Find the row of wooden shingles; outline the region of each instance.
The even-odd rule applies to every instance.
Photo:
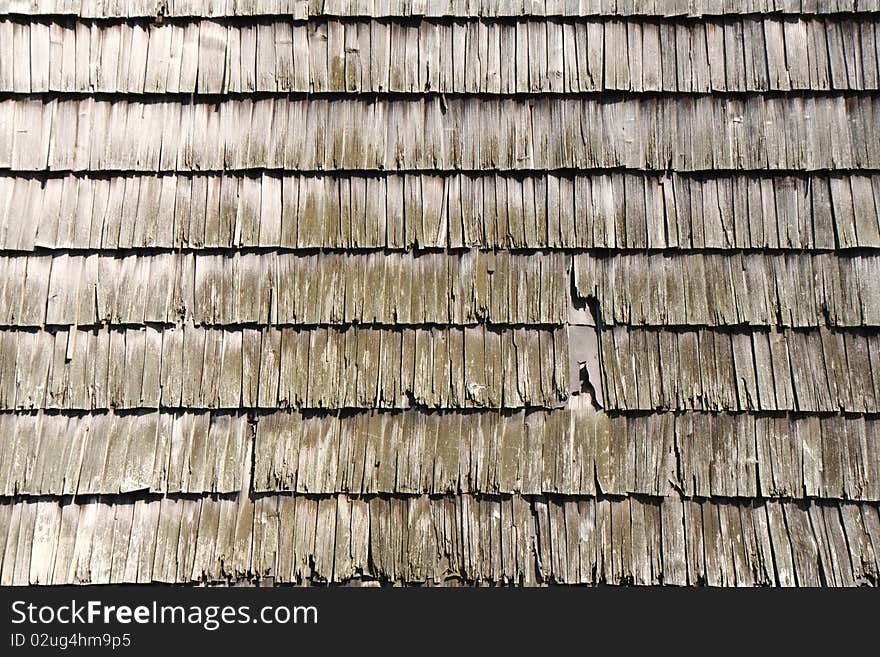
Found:
[[[209,325],[261,324],[334,325],[354,323],[384,325],[471,325],[483,322],[505,325],[563,324],[567,315],[567,257],[562,253],[520,255],[471,251],[460,254],[432,253],[420,255],[382,252],[302,254],[274,253],[116,255],[59,255],[0,256],[1,299],[0,324],[14,326],[117,324],[174,323],[181,319]]]
[[[869,90],[878,89],[878,54],[874,20],[845,18],[784,20],[774,17],[660,23],[630,20],[488,22],[484,21],[400,23],[331,20],[312,23],[281,21],[246,25],[206,20],[183,24],[117,23],[60,23],[0,21],[0,49],[13,54],[0,63],[0,92],[198,93],[309,92],[574,93],[608,90],[685,92],[823,90]]]
[[[650,16],[661,17],[678,16],[727,15],[767,13],[802,14],[872,13],[880,10],[878,0],[776,0],[645,0],[635,3],[625,0],[581,0],[573,4],[570,0],[360,0],[356,3],[349,0],[220,0],[167,0],[165,17],[290,15],[297,21],[316,16],[342,16],[392,18],[420,16],[468,18],[474,16],[501,17],[520,17],[527,14],[550,17],[571,16]],[[97,18],[155,17],[154,0],[120,0],[110,3],[99,0],[44,0],[36,5],[30,0],[9,0],[9,13],[35,16],[44,15],[67,15]]]
[[[563,175],[551,174],[507,175],[491,171],[467,174],[334,174],[266,173],[255,177],[235,173],[35,177],[0,175],[0,249],[31,251],[38,247],[82,249],[264,247],[349,249],[524,248],[707,248],[826,249],[880,246],[880,176],[855,174],[794,176],[787,174],[660,175],[639,172]]]
[[[87,583],[224,581],[244,576],[271,576],[282,582],[343,581],[362,577],[416,583],[455,580],[526,583],[600,583],[818,586],[866,584],[875,581],[880,569],[880,521],[876,505],[853,503],[735,502],[683,501],[676,496],[657,500],[446,496],[378,497],[271,495],[257,498],[137,499],[122,495],[113,502],[100,501],[62,505],[53,500],[0,504],[0,582],[5,585]]]
[[[338,169],[391,170],[483,169],[514,170],[590,168],[676,169],[682,171],[717,169],[880,169],[880,139],[873,116],[879,113],[877,97],[865,95],[851,97],[747,95],[734,97],[692,96],[639,96],[614,99],[541,97],[537,99],[430,98],[381,100],[264,98],[205,103],[110,101],[92,99],[42,101],[19,99],[0,101],[0,167],[19,170],[180,171],[268,168],[312,171]],[[351,132],[350,125],[364,126],[362,131]]]
[[[811,330],[780,330],[722,331],[714,329],[680,330],[617,327],[600,333],[605,408],[627,410],[681,409],[724,410],[791,410],[807,412],[880,412],[880,336],[853,331]]]
[[[0,407],[25,409],[188,408],[268,408],[292,406],[306,408],[354,408],[427,406],[433,408],[489,408],[559,407],[568,396],[567,341],[563,329],[420,328],[416,329],[330,328],[298,329],[263,328],[209,329],[187,325],[173,328],[63,329],[52,331],[0,331]]]
[[[880,500],[880,427],[874,418],[859,416],[762,416],[749,413],[721,414],[696,412],[623,415],[559,410],[509,414],[407,411],[362,413],[341,417],[280,412],[257,417],[253,488],[261,492],[289,490],[305,493],[341,492],[442,494],[447,492],[588,495],[598,494],[667,496],[679,491],[689,496],[745,498],[774,497]]]
[[[228,412],[180,411],[99,412],[85,415],[0,413],[0,427],[8,438],[8,448],[0,457],[0,496],[107,495],[139,491],[170,494],[233,493],[242,488],[241,469],[253,467],[253,490],[258,493],[290,491],[306,494],[528,494],[669,496],[678,492],[695,497],[880,500],[880,430],[875,419],[862,416],[765,417],[747,413],[721,414],[695,412],[611,416],[564,411],[471,412],[379,411],[311,413],[245,410]],[[249,421],[254,425],[254,454],[251,462]]]
[[[880,258],[873,255],[810,254],[798,253],[771,254],[761,253],[684,253],[668,252],[664,254],[625,254],[602,257],[577,254],[574,258],[578,295],[597,299],[603,323],[610,325],[692,326],[736,325],[803,327],[832,326],[880,326]]]

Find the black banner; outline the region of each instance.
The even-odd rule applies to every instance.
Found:
[[[314,588],[199,588],[164,586],[2,587],[2,636],[0,655],[77,653],[134,655],[186,649],[219,651],[223,656],[238,651],[280,651],[285,654],[319,651],[358,650],[366,653],[403,654],[449,650],[563,651],[596,652],[601,646],[630,650],[643,645],[655,652],[726,648],[755,649],[777,644],[788,649],[799,646],[815,649],[824,644],[840,651],[848,641],[876,641],[874,627],[878,598],[875,591],[808,591],[599,588],[481,589]]]

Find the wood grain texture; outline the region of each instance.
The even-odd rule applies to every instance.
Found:
[[[731,332],[707,329],[676,331],[670,330],[617,327],[602,332],[600,343],[606,408],[625,410],[697,409],[709,411],[739,410],[876,413],[879,409],[873,372],[880,353],[876,335],[871,332],[827,330],[763,330]]]
[[[248,408],[296,407],[303,408],[403,408],[418,406],[437,408],[509,408],[562,406],[568,394],[567,341],[561,329],[424,328],[405,330],[362,328],[206,329],[189,324],[182,327],[36,331],[0,330],[0,350],[5,386],[0,392],[0,407],[21,409]],[[471,357],[470,351],[481,341],[482,358]]]
[[[291,15],[300,21],[310,16],[363,16],[397,18],[416,16],[450,16],[455,17],[486,16],[510,17],[531,14],[538,16],[586,16],[603,15],[690,16],[750,13],[802,13],[875,12],[880,10],[877,0],[828,0],[818,3],[814,0],[644,0],[637,3],[626,0],[580,0],[573,2],[562,0],[424,0],[413,2],[405,0],[252,0],[166,0],[162,5],[165,16],[228,16]],[[153,16],[158,14],[157,0],[115,0],[111,2],[95,0],[10,0],[9,12],[26,15],[68,15],[99,18]]]
[[[876,586],[880,579],[880,298],[877,287],[880,246],[880,41],[877,0],[5,0],[0,32],[0,584],[205,583],[507,585]]]
[[[521,255],[473,251],[458,254],[360,253],[301,255],[293,253],[173,254],[113,256],[96,254],[16,257],[0,257],[0,279],[4,279],[2,325],[16,326],[121,324],[125,325],[193,323],[201,325],[339,325],[362,324],[387,325],[466,325],[489,324],[532,325],[564,324],[568,306],[567,261],[563,254]]]
[[[673,252],[665,254],[616,255],[611,257],[575,256],[575,272],[578,295],[596,299],[603,322],[610,324],[665,326],[735,326],[739,325],[778,326],[801,328],[823,326],[876,326],[880,320],[880,302],[876,282],[880,277],[880,260],[872,256],[840,257],[832,254],[814,255],[791,254],[779,255],[728,252],[723,254],[683,254]]]
[[[879,501],[880,437],[876,418],[860,416],[688,412],[617,415],[587,409],[485,412],[411,410],[336,412],[332,411],[188,412],[0,413],[0,428],[9,438],[9,449],[0,458],[0,497],[111,495],[142,491],[167,495],[238,492],[243,484],[242,467],[250,468],[247,452],[253,448],[253,473],[250,487],[256,494],[286,492],[325,496],[344,492],[355,494],[453,495],[458,494],[595,495],[668,497],[678,492],[697,498],[750,500],[756,498]]]
[[[518,23],[477,20],[458,22],[424,20],[408,24],[368,21],[316,20],[308,23],[286,20],[245,24],[206,20],[182,23],[21,23],[0,19],[0,47],[12,57],[0,70],[0,92],[27,93],[54,92],[148,94],[218,94],[335,92],[497,94],[577,93],[608,91],[706,93],[723,91],[876,90],[879,82],[873,20],[804,17],[795,19],[753,17],[738,19],[656,23],[616,18],[548,21],[535,17]],[[741,49],[728,47],[716,57],[710,47],[717,42],[741,44]],[[669,67],[672,75],[656,74]],[[746,67],[744,52],[751,56]]]
[[[873,116],[879,112],[876,96],[767,96],[755,94],[742,97],[629,97],[605,100],[575,98],[499,99],[424,97],[418,100],[290,99],[225,100],[220,103],[143,102],[85,99],[40,101],[21,99],[0,101],[0,168],[21,171],[194,171],[263,168],[291,170],[502,170],[626,168],[652,170],[671,167],[681,171],[724,169],[818,170],[823,169],[880,169],[880,153]],[[350,132],[351,125],[365,126],[363,131]]]
[[[68,504],[63,510],[53,501],[0,502],[0,536],[6,539],[0,558],[0,580],[4,585],[160,582],[169,583],[221,582],[243,577],[272,577],[279,583],[306,584],[355,580],[442,585],[468,583],[536,585],[547,584],[600,584],[750,586],[817,586],[819,568],[828,586],[866,585],[877,578],[878,508],[864,503],[721,502],[695,501],[672,496],[660,499],[535,496],[438,496],[353,497],[342,494],[319,498],[302,495],[267,496],[256,499],[131,499]],[[237,517],[242,520],[240,537],[217,528]],[[240,540],[250,540],[252,550],[242,550]],[[123,538],[126,548],[113,552]]]
[[[786,174],[716,172],[698,175],[625,172],[509,175],[489,171],[464,174],[283,174],[178,174],[97,176],[93,174],[33,176],[0,173],[0,248],[12,251],[63,250],[262,248],[411,251],[470,248],[497,249],[723,249],[798,250],[875,249],[880,247],[880,176],[855,174],[794,176]]]
[[[33,414],[0,414],[0,421],[8,446],[0,460],[0,496],[109,495],[139,491],[158,493],[233,493],[241,490],[241,468],[253,436],[245,414],[143,412],[117,415],[111,412],[85,415]]]

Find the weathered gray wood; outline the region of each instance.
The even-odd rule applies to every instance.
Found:
[[[871,542],[876,532],[876,508],[845,503],[839,509],[808,502],[801,506],[771,502],[746,506],[732,503],[686,502],[684,515],[672,498],[660,506],[633,500],[562,502],[557,498],[406,497],[372,498],[368,502],[340,495],[313,500],[296,495],[239,501],[202,499],[73,503],[62,511],[53,500],[31,505],[2,504],[15,534],[14,545],[25,550],[33,569],[18,575],[25,582],[43,581],[38,569],[54,563],[53,582],[82,581],[74,565],[85,549],[93,581],[216,581],[254,572],[286,582],[343,581],[362,576],[401,582],[437,582],[440,573],[467,581],[559,582],[720,583],[743,585],[771,583],[774,572],[783,584],[816,582],[818,558],[829,583],[845,584],[877,575]],[[253,556],[230,564],[231,537],[224,528],[237,512],[250,520],[238,527],[251,537]],[[529,544],[539,551],[539,568],[533,575],[527,570]],[[120,563],[111,566],[109,551],[126,545]],[[22,507],[34,518],[22,524],[14,518]],[[92,533],[90,516],[103,525],[106,534]],[[822,522],[821,550],[816,549],[816,522]],[[515,534],[505,536],[505,517],[516,527]],[[78,531],[63,530],[79,516]],[[5,558],[16,557],[7,538]],[[685,581],[685,550],[690,568]],[[367,562],[365,549],[374,556]]]
[[[846,258],[829,256],[688,254],[661,259],[656,256],[624,255],[602,258],[579,256],[575,259],[578,294],[597,298],[603,320],[607,323],[658,325],[700,325],[777,324],[800,327],[815,326],[827,323],[834,325],[859,324],[875,314],[875,309],[864,304],[874,296],[861,274],[877,263],[873,256]],[[846,284],[830,285],[828,280],[832,275],[847,280]],[[842,304],[839,298],[843,293],[851,298],[850,303]],[[707,303],[711,303],[712,317],[708,316]],[[703,281],[708,289],[696,284],[697,279]],[[755,282],[750,280],[755,271]]]
[[[270,167],[275,168],[364,168],[363,153],[370,169],[484,168],[511,170],[526,168],[615,167],[652,168],[663,166],[673,154],[676,167],[683,171],[707,168],[706,152],[733,147],[743,154],[742,167],[757,168],[769,163],[770,169],[877,168],[877,152],[852,148],[857,135],[870,134],[866,113],[842,98],[815,98],[816,113],[828,117],[833,150],[785,151],[768,131],[773,125],[756,119],[759,111],[742,111],[739,100],[702,98],[673,103],[668,99],[629,99],[603,104],[591,99],[566,99],[530,105],[520,100],[483,101],[475,107],[466,99],[433,100],[345,101],[270,99],[251,101],[232,100],[213,106],[196,104],[83,101],[55,100],[43,105],[25,99],[0,102],[0,114],[11,118],[4,139],[12,138],[12,166],[20,171],[70,167],[72,140],[49,149],[47,136],[58,130],[66,114],[82,111],[92,136],[90,169],[150,171],[159,167],[160,143],[164,153],[177,152],[175,170]],[[354,122],[389,131],[389,142],[365,141],[363,150],[335,153],[333,149],[301,149],[293,162],[285,153],[305,124],[294,118],[280,140],[269,136],[273,121],[278,124],[287,116],[302,115],[306,104],[315,129],[310,135],[325,135],[329,144],[340,143],[342,128]],[[808,127],[801,113],[793,111],[789,99],[769,98],[759,103],[774,118],[787,114],[786,132],[794,139],[801,139]],[[415,135],[433,134],[425,128],[445,115],[444,122],[456,128],[442,144],[434,138],[417,147]],[[738,130],[722,139],[710,116],[725,113],[743,117]],[[535,131],[529,140],[538,149],[523,159],[510,147],[525,137],[527,123]],[[154,131],[123,131],[127,121],[144,121],[148,113],[158,128]],[[247,152],[230,158],[233,136],[247,133],[250,141]],[[470,130],[481,135],[473,150],[454,147]],[[478,157],[476,148],[492,139],[502,147],[498,152]],[[694,126],[694,133],[680,133],[669,128],[671,118]],[[564,148],[560,140],[567,134],[577,135],[579,148]],[[679,138],[701,143],[701,154],[679,144]],[[627,134],[632,124],[649,126],[637,135]],[[646,135],[657,136],[656,146],[646,150]],[[104,122],[112,120],[113,129],[102,139]],[[545,128],[551,121],[562,129],[553,131]],[[871,113],[875,99],[864,100]],[[174,134],[178,125],[185,126],[179,135]],[[598,121],[584,122],[593,113]],[[242,111],[253,108],[246,119]],[[550,120],[558,114],[560,123]]]
[[[146,0],[12,2],[13,19],[1,19],[0,109],[0,394],[0,584],[235,582],[256,577],[285,583],[504,584],[852,585],[878,582],[880,482],[877,421],[880,385],[875,249],[880,245],[877,106],[876,2],[789,0],[593,1],[399,2],[169,0],[157,22]],[[575,338],[596,324],[595,349]],[[581,388],[582,361],[595,394]]]
[[[428,224],[420,220],[417,232],[401,242],[405,219],[397,205],[404,202],[398,186],[417,176],[386,174],[376,178],[351,175],[317,178],[291,174],[253,178],[231,175],[170,175],[109,178],[70,175],[43,181],[0,174],[0,247],[33,250],[34,236],[20,237],[21,223],[8,218],[26,215],[32,203],[45,209],[28,228],[35,231],[41,247],[90,249],[97,242],[109,249],[136,247],[187,248],[246,246],[321,247],[344,249],[385,247],[397,250],[420,243],[452,247],[545,247],[551,242],[534,231],[529,211],[548,202],[548,188],[543,175],[519,177],[501,176],[493,183],[507,189],[507,196],[480,213],[464,212],[476,232],[463,231],[458,204],[483,204],[483,180],[494,174],[452,174],[435,177],[444,186]],[[626,175],[627,193],[617,197],[628,224],[645,224],[652,247],[677,248],[679,231],[691,234],[690,222],[703,221],[705,193],[718,197],[720,212],[713,215],[723,226],[699,237],[695,247],[729,249],[728,223],[742,228],[737,247],[779,249],[778,233],[789,234],[788,224],[800,226],[798,248],[875,247],[877,242],[877,204],[867,196],[869,188],[878,189],[878,176],[843,176],[833,189],[837,208],[832,217],[827,178],[777,176],[760,178],[716,174],[707,178],[692,178],[678,174],[667,179],[666,187],[699,185],[700,198],[653,198],[654,191],[663,179],[653,174]],[[611,201],[602,197],[610,176],[581,174],[559,177],[559,185],[573,185],[575,193],[559,204],[559,247],[601,247],[642,248],[645,244],[641,232],[606,232],[593,222],[591,207]],[[346,197],[366,183],[368,202],[362,207],[355,197],[347,208],[353,222],[366,227],[359,238],[356,233],[342,234],[328,222],[301,221],[313,211],[299,199],[302,193],[325,205],[342,193]],[[120,235],[120,209],[107,210],[106,196],[119,185],[119,204],[125,194],[125,182],[132,185],[131,195],[140,201],[127,204],[126,222],[138,228],[124,236]],[[746,184],[755,185],[763,181],[771,186],[757,206],[720,203]],[[265,186],[267,219],[282,216],[281,233],[260,231],[261,196]],[[192,203],[209,205],[201,230],[189,209]],[[61,214],[46,209],[47,204],[58,208],[62,187],[70,198]],[[193,199],[194,181],[197,189],[220,195],[218,200]],[[786,214],[778,216],[775,206],[777,195],[786,199]],[[82,297],[81,317],[91,318],[91,301]],[[158,193],[158,214],[145,200],[154,194]],[[765,226],[775,237],[773,243],[756,231]],[[282,186],[280,215],[275,195],[279,179]],[[522,237],[514,221],[520,213],[524,213]],[[162,292],[158,306],[173,289],[156,285]],[[206,245],[202,233],[210,224],[212,237]],[[388,199],[368,201],[374,190]],[[412,203],[426,202],[420,188]],[[492,227],[500,222],[510,229],[500,233]]]
[[[641,388],[625,388],[606,401],[612,409],[649,410],[656,408],[719,410],[727,409],[748,410],[758,398],[755,379],[749,376],[736,382],[735,359],[747,362],[745,355],[735,357],[730,336],[717,330],[688,331],[672,333],[658,332],[677,344],[679,368],[667,371],[662,365],[663,341],[657,341],[657,330],[618,327],[601,332],[600,352],[607,391],[628,368]],[[842,408],[857,412],[876,408],[864,336],[822,331],[773,331],[769,335],[776,399],[774,404],[761,406],[767,410],[836,411]],[[852,390],[871,391],[870,400],[862,394],[853,395]],[[808,356],[823,352],[822,361]],[[736,342],[739,347],[747,348],[746,342]],[[764,354],[763,346],[753,353]],[[858,364],[847,365],[847,359]],[[754,344],[762,344],[759,336]]]

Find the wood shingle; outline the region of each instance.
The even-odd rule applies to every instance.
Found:
[[[0,20],[0,459],[0,585],[207,583],[477,585],[876,586],[880,578],[880,130],[879,0],[162,0],[6,0]]]

